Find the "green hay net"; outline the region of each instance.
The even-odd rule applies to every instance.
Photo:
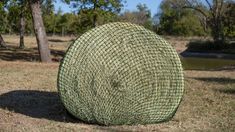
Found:
[[[123,23],[119,22],[104,25],[93,29],[87,32],[77,39],[69,48],[60,66],[58,78],[58,88],[62,102],[68,111],[77,118],[86,122],[107,125],[136,124],[147,124],[160,122],[168,120],[175,114],[183,94],[183,74],[180,60],[175,50],[163,39],[159,36],[141,26],[128,23]]]

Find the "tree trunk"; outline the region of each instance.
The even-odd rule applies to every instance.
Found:
[[[94,14],[93,19],[93,27],[97,27],[98,26],[97,19],[98,16],[96,11],[98,7],[97,2],[97,0],[92,1],[94,2],[94,3],[93,7],[94,5],[93,9],[93,16]]]
[[[21,10],[20,19],[20,44],[19,48],[23,49],[25,47],[24,43],[24,39],[25,25],[25,21],[24,14],[23,10]]]
[[[93,19],[93,27],[97,27],[98,26],[97,19],[97,14],[94,14]]]
[[[5,43],[2,36],[1,35],[0,33],[0,47],[6,48],[6,44]]]
[[[63,26],[62,29],[61,36],[64,37],[65,31]]]
[[[53,36],[55,36],[56,25],[56,21],[54,17],[54,21],[53,30]]]
[[[223,46],[223,45],[225,42],[223,27],[222,28],[223,24],[222,26],[222,20],[219,18],[213,18],[212,20],[211,27],[213,39],[215,44],[217,44]]]
[[[42,13],[40,5],[40,0],[29,0],[30,2],[30,6],[33,19],[34,28],[37,41],[38,47],[39,52],[41,61],[44,62],[51,62],[50,53],[50,51],[47,38],[43,21],[42,17]]]

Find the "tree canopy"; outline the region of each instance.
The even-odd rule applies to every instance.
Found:
[[[229,13],[228,12],[233,11],[234,13],[234,9],[233,6],[230,6],[235,4],[235,1],[231,0],[172,0],[172,3],[177,7],[182,9],[191,9],[199,13],[205,18],[205,22],[208,27],[210,28],[211,34],[213,38],[215,43],[224,43],[226,38],[225,33],[225,27],[227,26],[225,22],[226,18],[233,19],[229,17],[233,17],[235,16]],[[228,15],[230,15],[232,16],[228,16]]]
[[[64,2],[76,11],[69,13],[63,13],[60,9],[56,11],[54,3],[58,0],[41,0],[42,14],[45,28],[48,35],[79,35],[95,26],[101,25],[106,23],[118,21],[124,21],[139,24],[160,34],[166,35],[189,36],[205,36],[211,35],[215,38],[220,39],[224,37],[235,37],[235,18],[234,14],[235,10],[235,2],[231,0],[165,0],[161,3],[157,14],[152,14],[147,5],[141,3],[137,5],[136,10],[132,11],[122,11],[125,4],[125,0],[59,0]],[[0,32],[4,34],[6,33],[10,34],[19,33],[19,23],[21,6],[20,2],[28,0],[9,0],[9,1],[0,1],[0,24],[5,26],[0,26]],[[25,3],[25,34],[33,34],[33,27],[32,18],[28,7]]]
[[[138,11],[126,11],[120,15],[120,20],[122,21],[129,22],[141,25],[149,29],[152,29],[153,27],[152,19],[151,16],[151,12],[146,5],[147,4],[139,4],[136,6],[137,10]]]
[[[199,15],[198,13],[192,10],[187,9],[183,10],[175,5],[174,0],[166,0],[161,3],[159,13],[154,16],[159,18],[158,28],[157,32],[161,34],[170,35],[192,36],[201,36],[206,34],[205,30],[204,30],[200,20],[197,16]]]

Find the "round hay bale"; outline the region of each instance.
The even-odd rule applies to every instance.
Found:
[[[182,98],[184,85],[182,68],[180,60],[175,50],[163,39],[159,36],[141,26],[128,23],[117,22],[101,26],[93,29],[87,32],[77,39],[69,48],[60,66],[58,77],[58,88],[61,99],[64,105],[69,112],[76,117],[86,122],[107,125],[136,124],[147,124],[160,122],[168,120],[174,115]]]

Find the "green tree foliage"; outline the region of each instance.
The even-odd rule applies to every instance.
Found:
[[[21,13],[23,13],[25,18],[25,33],[28,34],[33,34],[33,26],[31,12],[28,4],[28,0],[7,0],[3,3],[4,2],[0,2],[0,24],[5,26],[0,26],[0,31],[3,33],[7,33],[11,34],[16,33],[18,34],[20,29],[19,26],[20,19]],[[47,17],[47,14],[53,14],[54,9],[54,5],[53,0],[42,0],[42,5],[43,16]],[[4,9],[3,7],[4,5]]]
[[[229,38],[235,38],[235,0],[234,2],[226,3],[228,4],[227,6],[228,8],[225,12],[224,19],[223,17],[224,23],[224,30],[225,36],[227,36]]]
[[[134,12],[127,11],[121,14],[120,17],[121,21],[129,22],[141,25],[149,29],[152,29],[153,27],[152,19],[151,17],[151,13],[147,6],[144,4],[138,4],[137,7],[137,11],[132,11]]]
[[[5,29],[4,26],[6,23],[7,18],[6,20],[7,15],[5,14],[4,7],[4,1],[0,1],[0,26],[1,24],[0,29],[0,48],[6,48],[6,45],[4,40],[1,34],[3,32],[4,32]]]
[[[154,17],[158,17],[159,19],[157,32],[161,34],[168,35],[190,36],[199,36],[206,35],[206,33],[201,24],[201,22],[198,18],[197,16],[198,14],[194,11],[187,9],[183,10],[180,8],[176,7],[174,2],[171,0],[163,0],[160,6],[160,13],[159,13]]]
[[[80,0],[63,0],[67,3],[78,9],[78,18],[79,20],[77,24],[81,26],[81,29],[79,29],[79,32],[83,32],[92,27],[93,27],[104,24],[108,22],[112,22],[116,20],[117,16],[117,15],[121,10],[122,6],[123,8],[122,0]]]
[[[46,1],[45,0],[42,4],[42,10],[43,16],[42,14],[43,18],[44,24],[46,28],[46,32],[49,34],[51,34],[55,35],[57,32],[57,27],[56,29],[58,21],[58,20],[61,16],[62,15],[62,11],[60,10],[56,13],[54,13],[54,6],[52,1],[50,0]]]
[[[159,13],[155,15],[154,19],[151,17],[151,13],[147,6],[143,4],[138,4],[136,11],[127,11],[120,13],[125,1],[123,0],[63,0],[77,11],[70,13],[63,13],[62,10],[55,11],[54,2],[57,0],[41,0],[42,15],[46,31],[48,35],[79,35],[94,27],[95,26],[104,24],[109,22],[124,21],[139,24],[149,29],[154,30],[158,33],[166,35],[193,36],[201,36],[208,35],[211,30],[212,37],[214,32],[210,23],[212,22],[212,12],[206,2],[207,0],[165,0],[161,2]],[[19,26],[20,18],[20,14],[22,10],[22,2],[24,1],[28,2],[28,0],[6,0],[5,3],[0,2],[0,25],[0,33],[18,34],[20,29]],[[220,19],[222,24],[221,29],[223,29],[223,34],[230,38],[235,36],[235,15],[235,3],[230,0],[226,0],[223,5],[222,15]],[[31,12],[28,5],[25,4],[25,30],[26,35],[34,33]],[[212,6],[216,0],[208,0],[214,11],[216,8]],[[219,2],[222,0],[217,0]],[[226,7],[226,10],[223,8]]]
[[[3,33],[8,33],[10,34],[15,33],[19,33],[19,29],[20,15],[23,11],[26,23],[25,28],[26,28],[25,32],[29,34],[31,34],[33,31],[32,19],[31,16],[30,11],[28,7],[27,1],[25,0],[9,0],[5,3],[4,4],[4,10],[3,8],[0,12],[0,23],[3,23],[0,25],[5,25],[0,27],[0,28],[4,28],[2,30]]]
[[[9,25],[8,20],[8,14],[5,9],[5,1],[0,1],[0,26],[1,24],[0,29],[0,33],[5,33],[8,29]]]
[[[79,16],[77,14],[71,13],[65,13],[64,15],[60,9],[55,13],[54,13],[43,15],[44,23],[45,23],[46,31],[48,34],[49,35],[66,35],[79,34],[84,31],[82,29],[87,26],[85,25],[83,25],[83,26],[79,24],[80,22]]]
[[[149,9],[148,9],[146,5],[142,4],[137,5],[137,10],[132,12],[126,12],[119,14],[124,4],[124,0],[111,0],[107,2],[106,0],[67,0],[65,1],[73,7],[77,9],[74,13],[63,13],[61,9],[55,12],[54,2],[57,0],[41,0],[41,6],[43,15],[43,19],[46,31],[48,35],[71,35],[69,34],[79,35],[94,27],[95,26],[104,24],[109,22],[122,21],[126,21],[142,25],[149,29],[152,29],[153,23],[151,17],[151,13]],[[5,13],[6,18],[5,19],[6,22],[2,21],[0,22],[4,22],[4,29],[3,33],[19,33],[19,23],[21,7],[20,0],[9,0],[6,9],[2,15]],[[32,18],[29,10],[26,14],[27,18],[26,19],[26,34],[30,34],[34,32],[33,27]],[[27,5],[24,5],[29,9]]]
[[[231,14],[229,13],[226,14],[226,12],[230,12],[228,11],[233,10],[232,12],[234,12],[234,9],[230,5],[235,3],[234,0],[173,0],[176,1],[181,1],[179,2],[174,2],[176,6],[181,8],[182,9],[191,9],[203,15],[206,20],[206,23],[207,25],[210,29],[212,37],[213,37],[214,43],[219,44],[225,44],[226,35],[225,30],[226,24],[225,19],[231,17],[225,16]]]

